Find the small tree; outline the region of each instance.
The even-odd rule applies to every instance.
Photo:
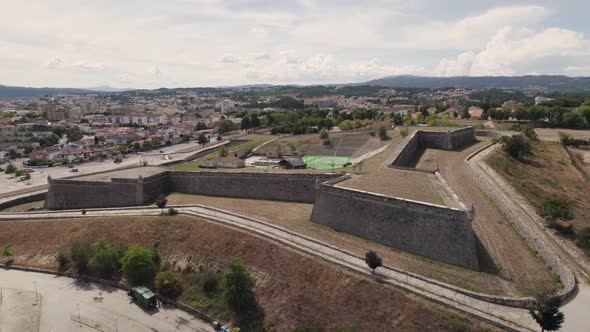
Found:
[[[324,140],[328,140],[329,138],[329,134],[327,129],[325,128],[321,130],[319,135],[320,139]]]
[[[503,150],[511,156],[515,158],[521,158],[526,155],[530,154],[532,150],[532,147],[528,140],[522,135],[514,135],[512,136],[505,136],[501,137],[498,141],[501,145]]]
[[[206,145],[207,144],[209,140],[206,135],[202,134],[200,134],[197,139],[198,144],[202,146]]]
[[[164,210],[162,210],[166,207],[167,201],[166,197],[163,195],[159,195],[156,201],[156,205],[161,209],[161,213],[164,214]]]
[[[223,286],[223,297],[230,309],[237,313],[242,313],[252,308],[255,304],[255,295],[253,289],[255,285],[255,280],[249,273],[244,262],[238,258],[233,258],[230,263],[230,271],[224,275]]]
[[[79,274],[84,274],[87,270],[91,255],[91,246],[88,240],[76,240],[71,243],[70,250],[70,256]]]
[[[153,251],[142,246],[138,245],[132,245],[126,250],[125,254],[121,260],[121,270],[128,281],[132,285],[138,285],[152,282],[158,270],[158,267],[154,259],[154,255]]]
[[[156,279],[156,286],[161,295],[170,298],[174,299],[181,295],[183,290],[181,281],[178,275],[171,272],[167,271],[165,272],[161,272],[157,274]]]
[[[560,329],[564,321],[564,314],[559,309],[560,305],[560,301],[557,297],[551,296],[548,292],[537,296],[536,306],[529,311],[534,320],[538,323],[541,328],[541,331],[555,331]]]
[[[125,252],[125,247],[121,245],[118,245],[110,243],[105,239],[100,239],[92,245],[94,252],[93,262],[99,272],[100,272],[104,275],[109,276],[116,271],[120,270],[120,260],[123,256]]]
[[[365,257],[365,261],[368,266],[368,267],[372,269],[372,273],[374,273],[376,269],[377,268],[382,266],[382,259],[378,256],[376,252],[372,251],[368,251],[370,252],[367,252]]]
[[[572,202],[566,199],[557,197],[551,197],[553,198],[548,198],[543,201],[541,209],[541,216],[545,218],[550,225],[556,222],[557,219],[566,220],[571,220],[574,216],[572,210]]]
[[[5,173],[6,174],[14,174],[17,170],[16,166],[14,164],[10,163],[9,163],[6,168]]]
[[[226,146],[224,145],[223,144],[220,148],[218,154],[219,152],[219,157],[227,157],[229,153],[229,152]]]
[[[31,184],[30,183],[31,176],[30,173],[26,172],[25,173],[24,178],[27,182],[27,184]]]
[[[386,140],[388,139],[387,130],[387,126],[384,124],[380,124],[378,128],[378,135],[381,140]]]

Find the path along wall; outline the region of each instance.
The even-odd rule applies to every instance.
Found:
[[[113,178],[110,182],[90,181],[83,181],[72,179],[49,179],[49,188],[44,208],[51,209],[69,209],[119,207],[144,205],[153,203],[159,195],[175,192],[190,194],[227,197],[272,200],[309,203],[314,203],[316,182],[322,182],[338,176],[334,174],[252,173],[214,172],[181,172],[167,171],[146,178],[130,179],[119,179]]]
[[[481,189],[513,223],[517,231],[542,258],[552,271],[559,275],[564,287],[558,291],[557,296],[562,302],[568,299],[576,290],[576,280],[573,272],[545,242],[543,239],[539,238],[532,226],[522,219],[518,211],[513,208],[506,200],[501,191],[505,191],[512,200],[516,202],[521,202],[527,205],[525,197],[523,197],[497,173],[491,168],[485,164],[484,158],[489,154],[493,152],[497,145],[490,144],[474,152],[465,159],[466,168],[473,181],[478,184]],[[531,206],[527,206],[529,216],[536,222],[543,224],[544,220],[539,216]],[[493,179],[497,182],[492,183],[487,180],[487,176]]]
[[[421,256],[476,270],[479,268],[475,236],[471,226],[471,215],[466,211],[435,205],[351,189],[333,186],[335,180],[320,184],[316,196],[311,221],[328,226],[336,230],[341,231]]]

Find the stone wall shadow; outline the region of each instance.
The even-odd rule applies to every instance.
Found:
[[[485,247],[477,235],[475,233],[475,239],[479,264],[479,271],[486,273],[501,276],[501,270],[495,263]]]

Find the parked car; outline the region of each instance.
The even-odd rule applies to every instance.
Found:
[[[26,173],[30,173],[34,172],[34,169],[32,168],[25,168],[24,171],[28,172]]]
[[[78,168],[73,168],[69,170],[71,171],[69,172],[78,172]]]

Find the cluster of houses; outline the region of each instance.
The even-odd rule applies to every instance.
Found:
[[[29,162],[40,161],[46,162],[59,161],[71,162],[74,161],[87,161],[102,158],[110,158],[119,151],[120,147],[116,145],[97,145],[95,137],[85,137],[77,141],[60,145],[53,146],[33,151],[28,155]]]

